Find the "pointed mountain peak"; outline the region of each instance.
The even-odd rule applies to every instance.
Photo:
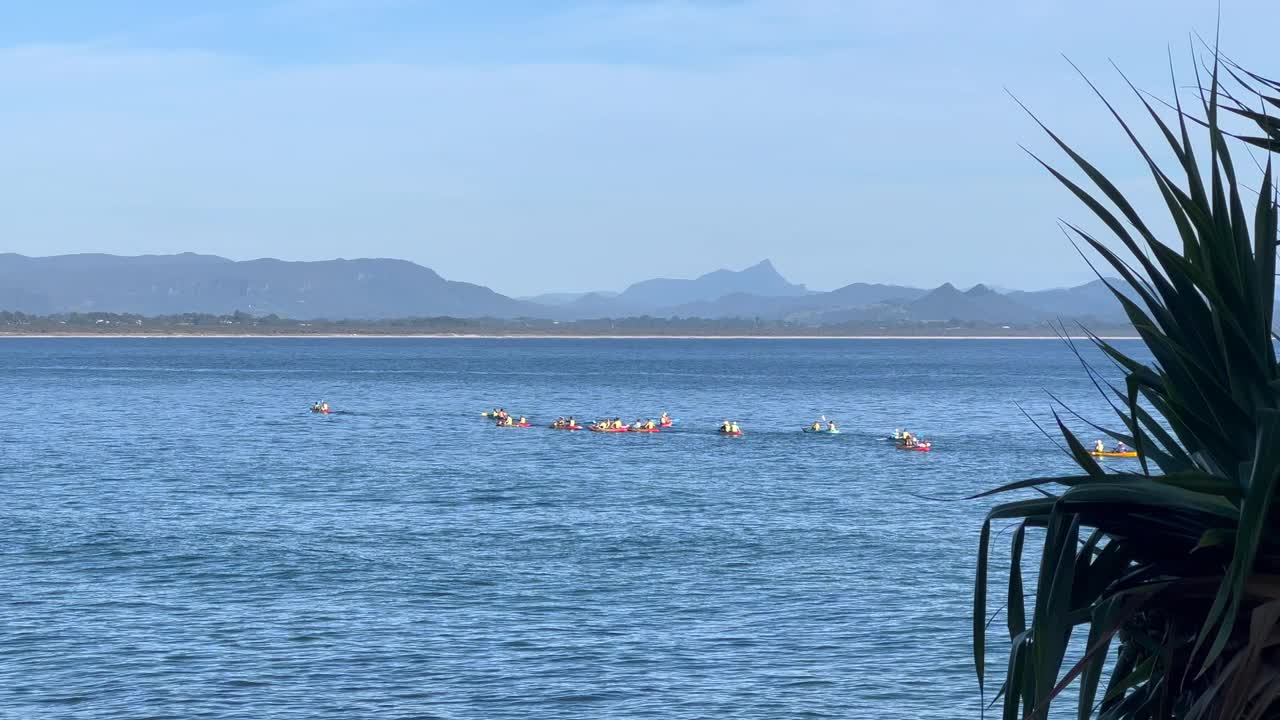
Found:
[[[964,294],[974,297],[978,297],[997,294],[994,290],[983,284],[979,283],[968,290]]]
[[[959,292],[957,288],[950,282],[947,282],[936,288],[933,292],[938,293],[955,293]]]
[[[700,278],[732,276],[763,277],[783,279],[783,278],[769,259],[765,259],[755,264],[747,267],[741,270],[731,270],[726,268],[722,268],[702,275]]]
[[[738,275],[755,278],[765,281],[787,284],[786,279],[781,275],[773,264],[769,259],[765,259],[757,263],[738,272]]]
[[[735,293],[772,297],[805,295],[809,292],[803,285],[791,283],[778,273],[771,261],[765,260],[742,270],[719,269],[691,280],[659,278],[636,283],[627,288],[619,297],[619,301],[633,308],[648,306],[660,309],[693,302],[714,300]]]

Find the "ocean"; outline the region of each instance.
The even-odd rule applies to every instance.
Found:
[[[0,345],[0,718],[864,718],[905,719],[977,717],[1000,683],[994,676],[982,697],[973,672],[970,617],[978,533],[989,501],[962,498],[1011,480],[1073,471],[1072,461],[1026,417],[1053,427],[1051,392],[1088,419],[1111,423],[1114,417],[1066,344],[1039,340],[815,340],[10,338]],[[654,418],[666,411],[676,427],[655,435],[554,432],[544,426],[557,416]],[[536,427],[499,430],[479,415],[497,406],[529,417]],[[902,452],[884,438],[903,427],[934,442],[931,453]],[[799,430],[822,415],[841,422],[841,435],[806,435]],[[743,438],[720,437],[714,429],[725,418],[741,423]],[[1000,663],[1002,620],[993,625],[991,662]],[[1002,576],[993,568],[992,612],[1002,600]],[[326,417],[308,411],[319,399],[338,411]],[[993,540],[997,557],[1007,547],[1007,532]]]

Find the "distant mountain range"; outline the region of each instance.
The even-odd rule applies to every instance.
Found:
[[[403,260],[371,259],[294,262],[266,259],[238,262],[219,257],[186,253],[178,255],[126,257],[88,254],[34,258],[11,254],[0,255],[0,309],[40,314],[97,311],[158,315],[191,312],[207,313],[244,312],[302,318],[340,318],[369,319],[412,316],[509,317],[525,315],[535,308],[474,284],[447,281],[431,270]]]
[[[1101,280],[1076,287],[1034,292],[999,292],[981,284],[963,291],[948,283],[933,289],[856,282],[829,292],[815,292],[785,279],[768,259],[741,271],[717,270],[693,279],[653,279],[633,284],[620,292],[554,293],[515,300],[476,284],[448,281],[430,269],[402,260],[372,259],[290,262],[271,259],[234,261],[219,257],[186,253],[178,255],[125,257],[93,254],[33,258],[14,254],[0,254],[0,309],[39,315],[95,311],[149,315],[244,312],[304,319],[378,319],[449,316],[459,318],[533,318],[564,321],[645,316],[718,319],[758,319],[816,326],[849,323],[956,322],[1021,325],[1071,319],[1100,324],[1124,324],[1124,312]]]
[[[790,283],[780,274],[768,259],[741,271],[717,270],[693,279],[655,279],[638,282],[615,294],[601,291],[583,294],[566,302],[556,303],[555,319],[574,320],[607,317],[622,317],[648,315],[668,316],[729,317],[731,312],[743,312],[739,307],[716,305],[722,298],[740,296],[761,299],[768,303],[779,304],[779,299],[803,297],[812,294],[804,286]]]

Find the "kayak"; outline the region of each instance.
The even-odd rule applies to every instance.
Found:
[[[660,423],[660,427],[663,428],[670,428],[673,426],[673,422],[668,421],[670,422],[666,422]]]
[[[901,443],[899,443],[894,446],[900,450],[924,452],[928,452],[932,449],[930,444],[919,444],[911,446]]]
[[[557,430],[564,430],[571,431],[582,430],[584,426],[576,425],[566,425],[562,426],[552,425],[551,424],[550,429]]]
[[[718,430],[719,434],[726,436],[738,437],[743,435],[742,431],[730,431]]]
[[[827,429],[819,430],[813,430],[810,428],[803,428],[801,432],[812,434],[840,434],[840,430],[831,430]]]
[[[628,431],[639,433],[657,433],[660,431],[659,428],[632,428]]]
[[[592,426],[588,429],[594,432],[617,433],[628,432],[631,430],[627,427],[619,428],[603,428]]]
[[[331,414],[331,410],[322,409],[314,408],[310,411],[317,414]]]
[[[526,422],[527,423],[517,423],[510,425],[496,425],[496,427],[503,428],[526,428],[531,426],[531,424]]]
[[[1095,457],[1131,458],[1136,458],[1139,454],[1135,451],[1126,451],[1122,452],[1110,451],[1105,451],[1101,452],[1095,451],[1090,451],[1090,454]]]

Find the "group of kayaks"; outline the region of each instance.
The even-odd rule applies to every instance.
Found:
[[[626,423],[619,418],[598,420],[588,425],[582,425],[572,416],[558,418],[547,427],[554,430],[571,431],[584,430],[603,433],[657,433],[673,427],[675,422],[665,411],[658,420],[637,420],[632,423]],[[891,437],[887,438],[899,450],[919,452],[931,452],[932,442],[918,437],[908,431],[896,429]],[[501,428],[527,428],[533,426],[525,416],[515,416],[500,408],[480,414]],[[1106,448],[1100,439],[1089,451],[1090,456],[1101,458],[1138,458],[1138,453],[1119,442],[1111,449]],[[841,432],[834,421],[824,418],[801,430],[809,434],[835,435]],[[718,434],[733,437],[741,437],[744,433],[736,421],[725,420],[717,429]],[[311,413],[328,415],[333,412],[327,401],[318,401],[310,407]]]
[[[665,412],[657,419],[638,419],[631,423],[627,423],[619,418],[601,419],[583,427],[573,416],[558,418],[548,426],[552,430],[574,431],[585,430],[602,433],[657,433],[674,426],[675,421]],[[517,420],[504,409],[500,408],[481,413],[482,417],[493,420],[498,427],[531,427],[530,423],[522,416]],[[720,435],[732,437],[741,437],[743,433],[738,421],[724,420],[717,430]],[[833,423],[829,423],[830,432],[838,432]]]
[[[674,426],[675,422],[665,411],[659,419],[637,420],[629,424],[619,418],[601,419],[584,426],[573,416],[561,416],[549,425],[551,430],[574,431],[585,430],[602,433],[657,433]],[[507,428],[532,426],[524,416],[517,418],[501,408],[481,413],[482,417],[493,420],[496,426]],[[808,433],[829,435],[840,434],[840,430],[834,421],[828,420],[824,416],[821,421],[816,421],[801,431]],[[733,420],[724,420],[717,429],[718,434],[730,437],[740,437],[745,435],[738,422]],[[928,449],[926,444],[922,449]]]
[[[671,428],[675,422],[665,411],[658,420],[649,419],[645,420],[639,419],[631,423],[626,423],[619,418],[601,419],[585,426],[572,416],[558,418],[548,426],[551,430],[576,431],[586,430],[594,432],[615,433],[631,432],[638,433],[656,433],[666,428]],[[530,427],[531,423],[523,416],[516,419],[503,408],[482,413],[483,417],[494,420],[496,427]]]
[[[618,433],[628,432],[635,433],[657,433],[664,429],[671,428],[674,423],[668,415],[664,414],[661,419],[656,421],[652,419],[644,420],[639,419],[629,424],[618,418],[597,420],[586,428],[591,432]]]

